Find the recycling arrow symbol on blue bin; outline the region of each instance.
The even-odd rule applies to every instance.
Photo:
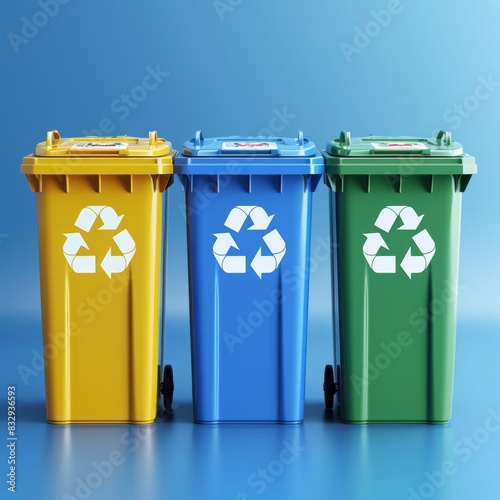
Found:
[[[413,240],[422,255],[412,255],[410,246],[401,262],[400,266],[411,280],[412,274],[422,273],[429,265],[436,251],[436,247],[434,241],[426,229],[423,229],[412,237]],[[390,250],[382,235],[378,232],[363,234],[366,238],[363,248],[363,253],[366,260],[371,268],[375,273],[388,274],[392,274],[396,273],[396,256],[392,255],[378,255],[379,249],[384,248]],[[382,209],[374,225],[388,234],[391,230],[399,216],[403,224],[396,229],[406,231],[416,231],[419,227],[424,215],[418,215],[412,207],[406,206],[388,206]]]
[[[286,252],[286,244],[278,230],[274,229],[266,234],[261,238],[273,255],[263,255],[261,245],[249,265],[261,280],[263,274],[273,273],[278,267]],[[213,246],[213,253],[219,265],[225,273],[236,274],[244,274],[247,270],[247,258],[243,255],[227,255],[231,248],[240,249],[230,232],[223,233],[214,233],[216,240]],[[236,206],[230,212],[224,224],[229,229],[238,234],[249,216],[253,224],[246,229],[250,231],[266,231],[275,215],[268,215],[262,206]]]

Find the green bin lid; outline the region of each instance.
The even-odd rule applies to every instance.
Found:
[[[435,138],[375,136],[352,138],[350,132],[342,131],[339,138],[328,142],[323,153],[326,166],[326,173],[341,174],[402,174],[401,165],[411,163],[412,169],[405,169],[405,173],[410,170],[412,174],[471,174],[476,173],[477,169],[474,158],[464,153],[461,143],[452,141],[451,132],[446,132],[441,130]]]
[[[463,155],[462,144],[452,141],[450,132],[440,131],[435,139],[410,137],[394,137],[372,136],[357,138],[351,138],[350,132],[342,131],[339,138],[331,141],[327,143],[326,150],[329,154],[340,156],[394,155],[456,156]]]

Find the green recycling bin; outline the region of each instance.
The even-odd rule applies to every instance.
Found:
[[[436,139],[405,137],[374,137],[352,138],[348,132],[341,132],[340,138],[329,142],[323,153],[325,161],[325,182],[331,189],[331,233],[335,251],[332,264],[334,307],[338,309],[334,335],[336,374],[330,364],[325,369],[324,389],[326,406],[331,408],[336,391],[342,420],[349,423],[384,422],[410,422],[447,423],[451,417],[454,369],[460,225],[462,195],[476,169],[475,158],[463,153],[462,145],[452,141],[450,132],[440,131]]]

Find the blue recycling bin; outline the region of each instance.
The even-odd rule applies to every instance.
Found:
[[[174,159],[174,171],[179,177],[186,197],[194,418],[199,423],[236,422],[271,422],[296,423],[303,420],[304,405],[309,262],[312,196],[324,171],[322,156],[317,154],[315,145],[299,132],[298,138],[264,137],[230,137],[205,139],[199,130]]]

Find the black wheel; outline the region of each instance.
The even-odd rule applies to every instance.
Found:
[[[324,392],[325,404],[326,409],[332,409],[334,402],[334,396],[336,391],[335,382],[334,384],[333,365],[326,365],[324,373],[324,381],[323,388]]]
[[[174,385],[173,370],[171,365],[166,365],[164,368],[164,374],[163,378],[162,391],[164,402],[165,411],[168,416],[172,415],[172,405],[173,399]]]

